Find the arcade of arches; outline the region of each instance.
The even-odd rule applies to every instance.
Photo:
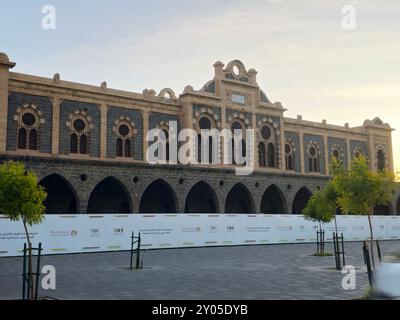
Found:
[[[204,181],[199,181],[190,188],[183,201],[185,213],[255,213],[259,207],[259,213],[270,214],[301,214],[313,193],[306,187],[302,187],[296,192],[292,203],[288,203],[284,194],[278,186],[272,184],[263,192],[259,203],[255,203],[253,195],[243,183],[237,183],[230,188],[221,204],[214,188]],[[98,183],[90,193],[87,208],[87,213],[129,213],[133,212],[132,196],[124,184],[114,177],[108,177]],[[75,214],[80,212],[80,200],[73,186],[63,177],[57,174],[51,174],[38,183],[44,188],[48,195],[45,201],[46,213],[51,214]],[[178,196],[172,186],[162,179],[158,179],[149,184],[139,197],[138,212],[143,213],[178,213]],[[396,206],[377,206],[374,211],[374,215],[386,215],[400,213],[400,197],[397,198]]]

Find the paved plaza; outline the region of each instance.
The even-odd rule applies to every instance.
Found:
[[[144,270],[129,270],[129,252],[120,252],[47,256],[42,258],[42,265],[54,265],[56,269],[56,290],[48,291],[40,290],[40,296],[47,296],[58,299],[181,299],[185,300],[200,299],[351,299],[363,296],[368,286],[367,276],[362,257],[362,242],[345,243],[346,263],[355,266],[358,270],[356,278],[356,290],[348,291],[342,289],[341,284],[344,275],[334,269],[334,257],[315,257],[311,255],[316,249],[316,244],[298,244],[255,246],[179,249],[144,251],[142,255]],[[0,299],[21,299],[21,258],[0,258]],[[400,251],[400,241],[381,241],[382,255],[387,255]],[[332,252],[332,244],[327,244],[327,251]]]

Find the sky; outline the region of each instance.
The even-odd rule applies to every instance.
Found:
[[[284,116],[295,117],[300,113],[305,120],[320,121],[326,119],[330,124],[357,126],[362,125],[363,121],[378,116],[397,130],[393,132],[393,149],[396,172],[400,170],[400,0],[183,0],[149,0],[145,1],[105,0],[66,1],[6,0],[2,5],[0,16],[0,52],[5,52],[17,65],[12,71],[49,77],[58,72],[63,80],[99,85],[106,80],[109,87],[141,93],[146,87],[158,91],[169,86],[179,95],[187,84],[199,89],[213,77],[213,64],[217,61],[228,62],[235,59],[241,60],[248,69],[253,68],[258,71],[257,81],[272,102],[280,101],[287,110]],[[51,4],[56,10],[56,29],[50,30],[42,29],[42,7]],[[342,28],[349,11],[343,12],[344,5],[354,7],[355,28]]]

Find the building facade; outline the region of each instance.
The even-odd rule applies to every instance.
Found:
[[[353,157],[363,154],[369,158],[372,170],[393,169],[391,127],[378,118],[367,120],[359,127],[340,126],[303,120],[301,116],[293,119],[284,116],[285,108],[278,102],[272,103],[257,84],[257,72],[253,69],[247,70],[241,61],[235,60],[225,65],[220,62],[214,64],[215,76],[199,91],[188,85],[178,97],[169,87],[158,93],[147,88],[142,94],[110,89],[104,81],[99,87],[63,81],[57,73],[52,79],[10,72],[15,65],[5,54],[0,54],[0,161],[11,160],[23,161],[28,168],[34,170],[48,193],[46,204],[48,213],[197,213],[300,213],[313,191],[323,187],[329,177],[328,167],[333,156],[348,166]],[[253,128],[255,132],[254,158],[255,170],[250,176],[235,175],[235,165],[215,164],[175,164],[149,165],[144,157],[149,144],[146,140],[148,130],[156,128],[163,130],[168,137],[170,121],[176,121],[179,128],[192,128],[198,132],[202,129],[242,129]],[[376,208],[376,214],[393,214],[400,211],[400,201],[398,193],[390,206]]]

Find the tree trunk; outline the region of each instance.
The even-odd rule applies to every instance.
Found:
[[[370,231],[370,240],[371,258],[372,262],[373,270],[375,270],[375,261],[374,256],[373,233],[372,223],[370,214],[368,214],[368,218]]]
[[[22,219],[28,244],[28,270],[30,282],[30,291],[29,296],[30,294],[30,299],[33,300],[34,298],[34,284],[32,270],[33,270],[32,261],[32,244],[30,240],[29,234],[26,223],[25,219]]]

